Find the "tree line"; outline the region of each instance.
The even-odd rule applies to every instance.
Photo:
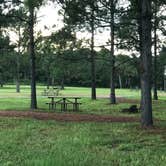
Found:
[[[62,54],[58,52],[56,53],[52,50],[47,50],[47,45],[42,42],[42,49],[36,53],[36,82],[44,85],[48,88],[52,86],[60,86],[62,87],[67,86],[90,87],[91,83],[90,60],[88,56],[90,53],[90,49],[86,48],[80,48],[74,51],[72,50],[65,50]],[[2,88],[4,84],[11,84],[15,83],[17,86],[17,83],[26,84],[30,84],[30,74],[29,67],[30,69],[29,60],[29,55],[26,53],[21,54],[19,57],[19,72],[16,67],[18,62],[18,53],[15,51],[6,50],[2,51],[1,49],[0,72],[0,82]],[[115,72],[115,88],[119,88],[140,89],[139,58],[134,55],[130,56],[120,54],[116,55]],[[109,63],[109,49],[104,48],[99,51],[96,51],[96,86],[109,88],[110,86],[109,82],[110,78]],[[157,84],[158,90],[164,90],[164,79],[165,51],[166,53],[164,46],[160,54],[157,58],[158,63],[157,74]],[[19,92],[18,88],[16,85],[16,91]],[[19,79],[17,78],[19,73]],[[19,80],[19,82],[16,81]]]

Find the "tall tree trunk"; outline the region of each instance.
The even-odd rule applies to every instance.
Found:
[[[132,82],[131,78],[133,77],[129,76],[128,81],[128,85],[131,90],[132,88]]]
[[[55,80],[53,76],[51,79],[51,85],[53,88],[55,84]]]
[[[166,65],[164,69],[163,82],[163,89],[166,93]]]
[[[155,13],[154,18],[155,16],[154,21],[155,19],[154,26],[154,71],[153,75],[154,81],[153,79],[154,85],[154,89],[153,87],[154,93],[153,98],[154,100],[158,100],[157,87],[157,0],[155,0],[155,5],[154,3],[155,7]]]
[[[114,27],[115,29],[114,21],[115,23],[114,17],[115,7],[114,2],[115,1],[111,0],[111,22],[110,27],[111,31],[110,35],[111,39],[111,43],[110,56],[110,65],[111,69],[110,76],[110,100],[111,104],[116,104],[115,88],[115,62],[114,47]]]
[[[153,125],[152,110],[152,106],[151,87],[151,76],[152,70],[151,68],[152,64],[152,60],[151,45],[152,47],[151,31],[152,27],[151,22],[151,13],[152,15],[151,6],[151,0],[142,0],[141,6],[141,10],[142,32],[142,38],[141,36],[142,44],[142,50],[141,61],[142,73],[141,82],[142,100],[142,119],[141,117],[142,126],[148,127]]]
[[[34,8],[32,7],[29,8],[30,16],[29,15],[30,19],[29,26],[30,24],[29,30],[30,44],[29,49],[30,53],[31,67],[31,109],[37,109],[37,105],[36,92],[36,73],[35,69],[36,71],[35,58],[35,50],[34,35]]]
[[[17,66],[16,77],[16,92],[19,93],[20,93],[20,79],[19,75],[20,69],[20,61],[21,49],[20,51],[21,43],[21,31],[20,33],[21,29],[20,31],[20,25],[18,30],[19,32],[18,50],[18,53],[16,59]]]
[[[94,34],[95,30],[94,23],[94,10],[92,6],[91,17],[91,47],[90,45],[91,49],[91,98],[92,100],[96,100],[96,69],[95,58],[94,43]]]
[[[120,73],[118,79],[119,77],[119,85],[120,89],[124,88],[122,86],[122,81]]]
[[[16,92],[19,93],[20,93],[20,84],[18,79],[16,79]]]
[[[142,75],[142,69],[141,64],[142,58],[141,54],[142,56],[142,22],[141,17],[142,9],[141,5],[143,4],[141,4],[142,2],[141,0],[137,0],[137,19],[138,27],[139,41],[140,56],[140,60],[139,64],[138,71],[140,75],[140,87],[142,90],[142,83],[141,85]],[[141,89],[141,93],[140,108],[138,109],[142,110],[143,108],[143,94]]]
[[[51,85],[51,80],[50,76],[51,78],[50,74],[48,74],[47,81],[47,89],[49,89]]]
[[[164,88],[163,88],[166,93],[166,78],[164,78]],[[165,77],[166,77],[166,76],[165,75]],[[3,85],[2,86],[3,88]]]
[[[63,75],[61,82],[61,90],[64,90],[64,77]]]

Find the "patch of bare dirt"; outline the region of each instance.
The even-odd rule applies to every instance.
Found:
[[[107,115],[97,115],[83,114],[65,113],[47,113],[43,112],[27,111],[0,111],[0,117],[15,117],[28,118],[32,118],[42,120],[52,120],[70,122],[138,122],[140,121],[139,118],[131,117],[123,117],[121,116],[119,117]]]
[[[127,103],[136,104],[140,104],[140,100],[136,99],[131,99],[122,97],[118,97],[117,100],[118,103]]]

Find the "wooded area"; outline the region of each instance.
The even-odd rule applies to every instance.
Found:
[[[35,25],[38,24],[37,12],[40,7],[45,5],[50,1],[42,0],[2,0],[0,3],[0,41],[1,45],[0,52],[1,57],[0,64],[0,78],[1,88],[4,84],[16,82],[16,92],[20,92],[20,83],[28,84],[31,83],[31,109],[37,109],[36,87],[36,83],[47,85],[48,88],[55,85],[61,85],[62,89],[66,86],[91,86],[91,99],[96,100],[96,87],[110,87],[110,103],[116,104],[116,97],[115,88],[126,88],[137,89],[141,88],[141,100],[140,107],[142,111],[142,126],[150,126],[153,124],[152,111],[152,104],[151,89],[154,88],[154,99],[158,100],[157,90],[164,90],[165,86],[165,79],[164,72],[166,64],[166,48],[164,38],[166,34],[165,23],[166,16],[165,9],[166,1],[152,0],[127,0],[129,1],[118,0],[52,0],[52,3],[61,7],[59,14],[63,17],[64,27],[56,32],[52,32],[50,36],[43,36],[41,32],[35,32]],[[105,31],[110,31],[110,36],[108,42],[104,45],[100,46],[96,46],[96,42],[95,37],[96,31],[100,31],[100,36]],[[91,35],[91,40],[78,39],[76,33],[80,31],[88,31]],[[14,43],[11,42],[10,34],[13,30],[18,36],[18,40]],[[122,54],[116,54],[118,50],[124,50]],[[131,53],[128,56],[127,52]]]
[[[166,0],[0,0],[0,166],[158,166],[165,166],[166,160],[166,46]]]

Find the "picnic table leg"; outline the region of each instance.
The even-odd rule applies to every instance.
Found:
[[[73,111],[78,111],[78,107],[77,98],[75,98],[75,103],[73,105]]]
[[[54,110],[56,110],[56,103],[54,103]]]
[[[75,103],[73,103],[73,111],[75,111]]]
[[[67,111],[67,105],[65,99],[64,102],[64,111]]]
[[[54,99],[53,97],[51,102],[52,106],[52,111],[54,108]]]
[[[75,105],[75,108],[76,106],[75,111],[77,111],[79,110],[79,104],[77,102]]]
[[[79,104],[77,102],[77,109],[75,110],[79,111]]]
[[[67,104],[65,102],[65,111],[67,111]]]
[[[66,106],[67,108],[66,104],[66,100],[67,99],[63,98],[63,101],[61,105],[61,111],[66,111]]]

